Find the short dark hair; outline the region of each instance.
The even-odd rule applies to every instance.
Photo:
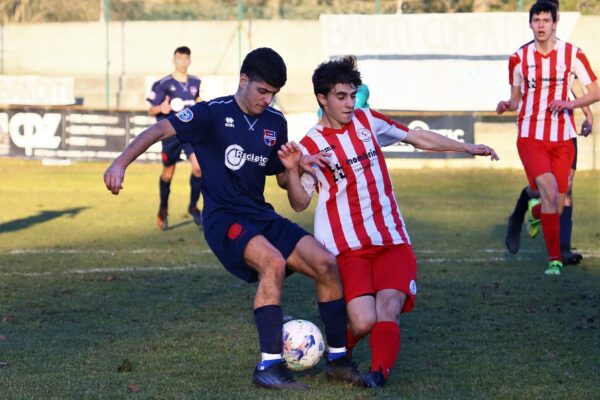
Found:
[[[557,22],[557,13],[558,7],[551,2],[547,0],[542,0],[544,1],[539,1],[533,4],[529,11],[529,22],[531,23],[533,16],[539,14],[543,12],[547,12],[551,14],[553,22]]]
[[[254,50],[247,54],[243,61],[240,72],[246,75],[252,81],[261,81],[279,89],[285,85],[287,78],[287,69],[284,60],[277,52],[270,48],[262,47]]]
[[[178,53],[181,54],[191,55],[191,51],[189,47],[185,46],[181,46],[177,48],[176,48],[173,54],[175,54],[174,55]]]
[[[336,84],[348,84],[356,86],[358,88],[362,83],[361,75],[357,68],[356,59],[354,56],[346,56],[341,58],[321,63],[315,70],[312,76],[313,87],[315,95],[321,94],[326,96],[333,89]]]
[[[559,0],[538,0],[538,2],[548,2],[554,5],[557,9],[558,11],[559,7]]]

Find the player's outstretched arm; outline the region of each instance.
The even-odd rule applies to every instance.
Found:
[[[406,137],[403,141],[410,144],[419,149],[433,151],[451,151],[468,153],[473,155],[490,156],[491,160],[500,160],[493,148],[482,144],[463,143],[446,137],[435,132],[424,130],[418,130],[410,129]]]
[[[122,188],[126,168],[152,145],[159,141],[175,135],[175,131],[168,120],[163,119],[139,134],[113,162],[104,173],[104,182],[107,188],[112,194],[117,195]]]

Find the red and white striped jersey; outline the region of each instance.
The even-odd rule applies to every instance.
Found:
[[[403,140],[408,132],[408,128],[371,109],[356,109],[352,121],[340,129],[325,128],[320,125],[314,126],[300,142],[304,154],[330,153],[328,168],[319,168],[316,176],[304,175],[302,181],[307,192],[312,196],[315,186],[319,193],[315,216],[314,229],[315,237],[335,255],[349,249],[357,249],[370,245],[381,246],[411,242],[396,200],[390,177],[380,146],[384,146]]]
[[[573,111],[565,109],[561,112],[553,113],[547,107],[554,100],[568,101],[572,84],[575,77],[585,86],[597,79],[584,53],[578,47],[558,39],[552,52],[546,55],[539,53],[536,49],[535,41],[530,42],[511,55],[509,61],[509,81],[512,86],[520,86],[523,95],[519,107],[519,113],[517,122],[519,137],[553,142],[564,141],[576,137],[576,130]]]

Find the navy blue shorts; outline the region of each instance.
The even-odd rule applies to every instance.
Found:
[[[162,141],[162,151],[161,155],[163,164],[165,167],[173,165],[182,160],[180,156],[182,151],[184,151],[187,159],[193,152],[193,148],[191,144],[187,143],[183,143],[176,137],[171,137]]]
[[[243,252],[246,246],[253,237],[260,235],[264,236],[282,255],[284,259],[288,258],[300,240],[309,233],[295,223],[283,217],[267,220],[254,220],[231,214],[222,213],[218,218],[219,222],[205,229],[205,237],[209,246],[219,260],[228,271],[237,277],[247,282],[252,283],[258,281],[258,273],[244,262]],[[293,271],[286,269],[286,276],[290,275]]]
[[[577,142],[577,138],[573,138],[572,140],[574,145],[575,153],[571,169],[576,170],[577,168],[577,159],[578,153]]]

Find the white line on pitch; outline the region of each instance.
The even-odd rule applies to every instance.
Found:
[[[0,273],[0,276],[17,276],[34,277],[79,274],[82,275],[100,273],[137,272],[168,272],[201,269],[212,268],[216,265],[205,266],[195,265],[189,265],[187,266],[163,267],[119,267],[101,268],[79,269],[74,269],[56,272],[18,272]]]
[[[0,255],[17,255],[40,254],[108,254],[125,253],[138,254],[158,252],[163,252],[166,250],[153,248],[147,249],[115,249],[111,250],[103,249],[55,249],[49,248],[43,249],[16,249],[5,251],[0,251]],[[213,253],[208,249],[197,251],[190,251],[189,254],[202,254]]]

